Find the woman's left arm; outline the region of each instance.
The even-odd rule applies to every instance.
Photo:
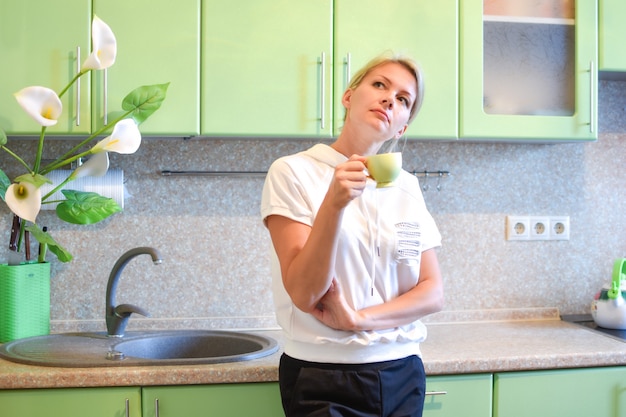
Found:
[[[368,307],[358,311],[353,310],[347,303],[336,280],[320,302],[317,309],[311,314],[328,326],[339,330],[356,331],[388,329],[404,325],[441,310],[444,302],[442,277],[435,249],[429,249],[421,254],[420,277],[417,285],[407,292],[390,301],[377,305]]]

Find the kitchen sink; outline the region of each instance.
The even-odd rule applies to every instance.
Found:
[[[127,332],[124,337],[109,337],[104,333],[68,333],[40,336],[17,340],[0,345],[0,357],[13,362],[35,365],[59,367],[94,367],[210,364],[253,360],[275,353],[278,349],[278,343],[270,337],[244,332],[201,330],[174,330],[168,331]]]

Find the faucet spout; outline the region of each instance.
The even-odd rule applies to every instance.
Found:
[[[160,254],[157,249],[149,247],[137,247],[126,252],[118,259],[113,267],[109,276],[106,293],[106,314],[105,316],[107,328],[107,335],[111,337],[123,337],[128,320],[132,313],[137,313],[145,316],[149,315],[147,311],[137,306],[130,304],[124,304],[116,306],[116,294],[117,286],[123,270],[130,260],[139,255],[146,254],[151,256],[155,266],[163,262]]]

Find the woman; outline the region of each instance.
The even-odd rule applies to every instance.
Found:
[[[377,153],[386,141],[399,139],[418,112],[423,98],[422,74],[412,61],[399,57],[381,57],[372,61],[356,74],[341,100],[347,112],[341,134],[330,146],[319,144],[306,151],[278,159],[270,167],[263,191],[261,212],[272,239],[274,254],[272,261],[273,289],[278,322],[284,330],[286,339],[285,351],[280,361],[279,376],[283,406],[287,416],[422,416],[425,388],[425,377],[419,346],[426,336],[426,328],[418,319],[443,308],[442,279],[434,247],[440,246],[440,234],[425,205],[417,179],[406,171],[402,172],[393,187],[379,188],[367,174],[366,157]]]

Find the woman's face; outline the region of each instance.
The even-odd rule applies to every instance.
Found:
[[[347,110],[346,123],[359,123],[383,136],[382,140],[401,137],[407,127],[411,109],[416,96],[416,81],[414,75],[401,64],[390,62],[374,68],[367,74],[355,89],[345,91],[343,99],[343,103]]]

